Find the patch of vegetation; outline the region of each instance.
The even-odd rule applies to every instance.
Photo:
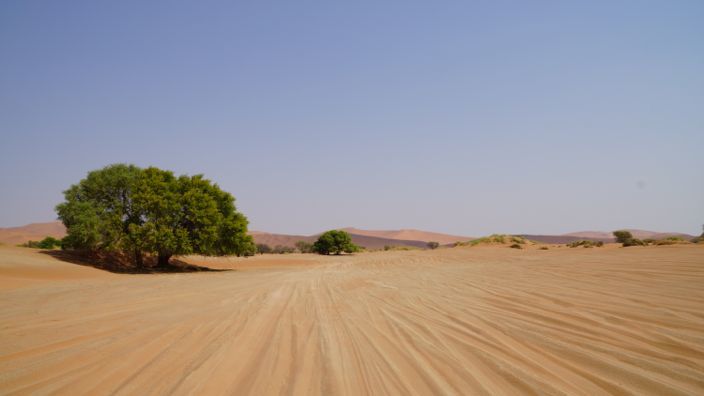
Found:
[[[305,241],[299,241],[295,243],[296,248],[299,252],[304,253],[313,253],[313,244],[310,243]]]
[[[523,245],[528,243],[529,241],[523,237],[510,235],[500,234],[492,234],[492,235],[485,237],[475,239],[470,241],[464,242],[456,242],[454,246],[476,246],[480,245],[503,244],[516,244]]]
[[[39,241],[33,241],[31,240],[19,246],[38,249],[50,249],[61,248],[63,242],[59,239],[54,238],[50,236],[46,236],[43,240]]]
[[[671,236],[660,240],[655,240],[650,243],[657,246],[663,245],[667,245],[684,244],[690,243],[691,242],[685,240],[684,238],[675,236]]]
[[[646,246],[647,244],[641,240],[636,238],[631,238],[633,239],[629,239],[624,242],[623,243],[623,247],[640,246]]]
[[[548,250],[550,249],[546,246],[543,246],[538,249],[540,250]]]
[[[615,238],[617,243],[621,243],[623,247],[640,246],[645,246],[646,243],[640,239],[634,238],[630,232],[625,230],[620,230],[612,232]]]
[[[144,169],[132,165],[116,164],[89,173],[87,177],[64,192],[65,201],[56,207],[59,218],[67,228],[67,235],[63,240],[62,248],[98,253],[116,253],[133,256],[134,266],[145,267],[145,257],[157,257],[157,266],[168,266],[171,256],[192,254],[249,256],[256,252],[256,247],[247,232],[248,221],[244,215],[235,210],[235,198],[201,175],[189,176],[175,176],[173,172],[152,167]]]
[[[601,241],[581,240],[577,241],[575,241],[568,244],[567,245],[568,247],[572,248],[581,247],[579,246],[586,248],[601,247],[605,244]]]
[[[386,245],[385,245],[383,249],[385,251],[404,251],[419,250],[420,248],[409,246]]]
[[[439,247],[439,243],[437,242],[431,241],[427,243],[427,247],[432,250],[437,249]]]
[[[288,254],[293,253],[297,250],[296,249],[292,247],[280,245],[276,245],[272,250],[271,253],[276,254]]]
[[[522,249],[524,248],[520,245],[522,244],[515,243],[513,244],[508,247],[515,249]]]
[[[267,254],[272,252],[272,249],[269,245],[261,243],[260,244],[256,244],[256,249],[257,253],[262,254]]]
[[[319,254],[326,255],[334,254],[339,255],[342,253],[351,253],[359,251],[361,249],[351,241],[351,237],[347,232],[340,230],[331,230],[322,234],[313,245],[313,251]]]

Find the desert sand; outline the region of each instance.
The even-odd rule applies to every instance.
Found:
[[[378,252],[336,257],[308,255],[267,256],[245,259],[188,258],[190,262],[233,271],[183,274],[136,275],[114,274],[61,261],[34,250],[0,246],[0,394],[296,394],[300,395],[369,394],[601,394],[704,395],[704,247],[692,246],[617,248],[612,246],[598,249],[515,250],[502,247],[439,249],[435,251]]]

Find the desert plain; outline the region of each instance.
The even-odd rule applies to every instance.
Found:
[[[482,247],[364,253],[328,257],[301,254],[260,256],[249,258],[184,258],[191,263],[229,271],[168,274],[118,274],[66,262],[34,249],[0,246],[0,394],[108,394],[169,395],[224,394],[361,395],[365,394],[424,395],[571,394],[704,395],[704,246],[692,245],[623,248],[609,245],[594,249]]]

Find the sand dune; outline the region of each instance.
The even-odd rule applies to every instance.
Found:
[[[411,229],[393,230],[384,231],[380,230],[364,230],[351,227],[342,229],[352,234],[395,240],[416,241],[428,242],[433,241],[443,244],[451,244],[460,241],[467,241],[473,239],[472,237],[451,235],[447,234]]]
[[[418,240],[404,240],[354,234],[350,233],[353,243],[368,249],[381,249],[387,246],[401,246],[423,248],[427,246],[426,242]],[[261,243],[266,244],[272,247],[279,245],[284,246],[295,247],[296,242],[303,241],[313,243],[317,240],[319,235],[305,236],[297,235],[277,234],[255,231],[250,232],[256,243]]]
[[[165,275],[117,275],[64,263],[31,250],[0,248],[0,278],[13,283],[27,266],[35,269],[21,276],[35,281],[0,290],[0,394],[24,394],[314,394],[584,394],[695,395],[704,393],[704,250],[699,245],[670,247],[528,250],[497,248],[463,248],[407,252],[381,252],[338,257],[298,255],[236,259],[190,258],[194,262],[237,271]],[[56,272],[52,278],[41,277],[41,268]]]
[[[15,245],[24,243],[30,240],[39,240],[43,239],[47,236],[62,238],[66,233],[65,228],[61,222],[55,221],[53,222],[28,224],[24,226],[16,227],[0,228],[0,243],[10,245]]]

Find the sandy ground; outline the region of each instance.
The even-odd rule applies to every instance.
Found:
[[[0,394],[324,394],[420,394],[650,394],[655,395],[704,394],[704,248],[698,245],[634,248],[519,250],[504,248],[461,248],[432,251],[384,252],[325,258],[309,255],[247,259],[190,259],[196,263],[237,270],[228,272],[154,275],[117,275],[63,262],[29,249],[0,247]]]

